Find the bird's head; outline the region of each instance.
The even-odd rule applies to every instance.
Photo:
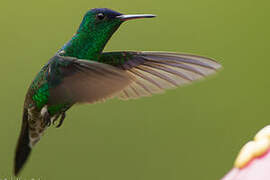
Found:
[[[124,15],[118,12],[105,8],[97,8],[88,11],[85,15],[77,31],[72,38],[61,50],[63,56],[68,56],[80,58],[85,59],[97,60],[104,48],[106,44],[110,38],[123,22],[129,20],[133,19],[146,18],[150,18],[155,17],[154,15],[146,14],[128,15]]]
[[[78,30],[78,32],[83,32],[96,33],[100,35],[112,35],[124,21],[130,20],[133,19],[146,18],[150,18],[155,17],[155,15],[147,14],[140,14],[124,15],[118,12],[105,8],[97,8],[90,10],[86,13],[80,26]]]

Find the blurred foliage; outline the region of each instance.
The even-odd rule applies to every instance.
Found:
[[[156,50],[185,52],[208,56],[216,59],[223,64],[224,68],[218,75],[192,85],[149,98],[128,101],[124,102],[116,99],[94,105],[75,106],[68,113],[64,125],[60,129],[50,128],[40,142],[35,148],[29,161],[22,173],[22,177],[40,177],[44,179],[80,179],[84,178],[99,180],[163,180],[194,179],[207,180],[220,178],[231,166],[233,160],[242,144],[251,138],[256,131],[269,123],[268,110],[270,106],[269,59],[270,26],[268,22],[270,17],[269,1],[241,0],[236,1],[230,0],[180,0],[163,1],[159,0],[114,1],[104,0],[82,0],[70,1],[58,0],[36,1],[32,0],[20,1],[1,0],[0,23],[1,51],[0,55],[1,109],[0,140],[1,144],[0,153],[0,178],[9,177],[12,171],[14,150],[21,124],[21,118],[24,96],[31,81],[43,65],[75,32],[84,14],[88,9],[96,7],[107,7],[125,13],[151,13],[159,15],[154,19],[139,20],[125,23],[113,37],[105,50]]]

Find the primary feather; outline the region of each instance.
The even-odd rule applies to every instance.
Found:
[[[118,97],[125,100],[128,99],[138,98],[143,96],[147,96],[158,93],[164,92],[164,90],[190,83],[196,80],[201,79],[216,72],[217,70],[221,68],[221,65],[214,60],[205,57],[187,54],[176,53],[162,52],[144,52],[125,51],[121,52],[113,52],[103,53],[101,57],[102,62],[111,64],[120,68],[128,72],[130,76],[134,78],[134,81],[121,91]]]

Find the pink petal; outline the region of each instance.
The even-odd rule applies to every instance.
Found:
[[[222,180],[270,180],[270,150],[268,150],[263,156],[253,159],[248,165],[240,169],[238,168],[233,168],[227,175],[222,178]]]

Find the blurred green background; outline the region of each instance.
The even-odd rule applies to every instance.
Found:
[[[269,0],[220,0],[173,0],[169,1],[155,0],[138,0],[134,1],[116,0],[80,0],[72,1],[58,0],[36,1],[32,0],[20,1],[1,0],[0,23],[0,49],[1,112],[0,135],[0,178],[10,177],[12,172],[14,151],[21,124],[22,108],[25,94],[30,83],[38,71],[71,36],[76,30],[84,14],[88,9],[96,7],[107,7],[125,13],[151,13],[159,15],[156,19],[139,20],[125,23],[113,37],[105,50],[157,50],[193,53],[214,58],[223,64],[224,69],[217,75],[183,88],[169,91],[162,95],[137,100],[123,101],[116,99],[94,105],[75,106],[68,113],[64,125],[60,129],[50,128],[35,149],[22,174],[23,178],[35,178],[40,177],[44,180],[59,179],[130,180],[176,180],[180,179],[191,180],[212,180],[221,178],[231,167],[234,159],[242,145],[252,137],[257,130],[270,123],[269,113],[270,101],[269,67],[270,63],[269,51],[270,33],[269,17],[270,19]]]

